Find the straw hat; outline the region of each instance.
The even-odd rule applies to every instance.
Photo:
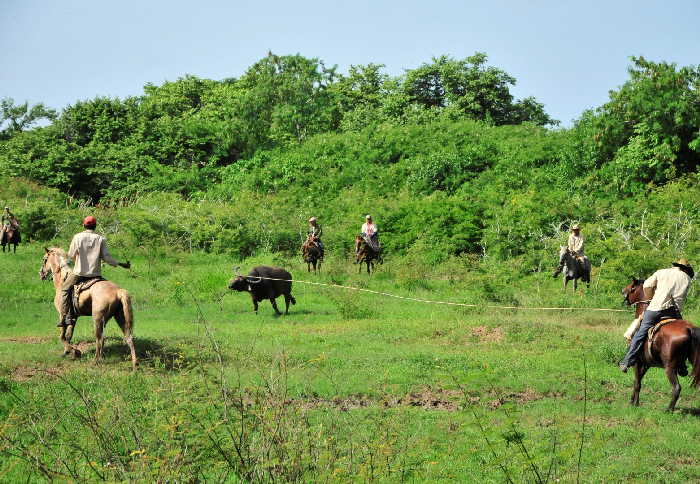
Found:
[[[307,221],[310,222],[316,222],[317,220],[318,219],[314,216],[313,216]]]
[[[580,228],[581,228],[579,224],[574,224],[571,228],[572,232],[574,230],[580,230]]]
[[[685,258],[681,258],[671,264],[674,266],[679,267],[683,267],[687,268],[692,269],[692,267],[689,263],[689,261]]]
[[[365,217],[366,220],[370,220],[372,219],[371,215],[367,214]]]

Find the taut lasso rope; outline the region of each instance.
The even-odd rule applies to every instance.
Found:
[[[481,308],[498,309],[537,310],[580,310],[606,312],[629,312],[625,309],[596,308],[578,307],[535,307],[513,306],[506,306],[463,303],[433,300],[403,296],[393,294],[384,292],[344,285],[323,283],[311,281],[288,279],[274,278],[258,276],[250,276],[262,280],[267,280],[298,283],[337,288],[370,293],[387,297],[424,303],[453,306]]]

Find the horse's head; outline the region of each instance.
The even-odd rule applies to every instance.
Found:
[[[55,248],[45,248],[45,253],[42,259],[42,264],[39,273],[41,280],[46,280],[50,276],[52,277],[54,273],[58,272],[60,265],[58,262],[58,255]]]
[[[628,305],[636,304],[644,299],[643,286],[644,280],[636,279],[638,278],[631,277],[631,283],[629,284],[622,290],[623,302]]]
[[[567,246],[562,246],[560,247],[559,260],[559,264],[562,265],[566,263],[566,260],[569,255],[569,250]]]

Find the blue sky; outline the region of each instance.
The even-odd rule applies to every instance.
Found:
[[[626,81],[630,55],[642,55],[651,60],[664,60],[682,65],[700,64],[700,2],[694,1],[496,1],[367,1],[342,2],[324,1],[187,1],[172,0],[72,1],[0,0],[0,97],[11,97],[18,101],[42,102],[58,110],[78,100],[104,96],[139,95],[147,81],[157,84],[189,74],[214,79],[240,76],[246,68],[269,52],[317,57],[345,72],[350,64],[383,63],[393,76],[444,53],[460,59],[481,50],[489,56],[489,64],[501,68],[518,79],[512,92],[518,97],[535,96],[552,116],[567,125],[585,109],[598,106],[607,100],[609,91]]]

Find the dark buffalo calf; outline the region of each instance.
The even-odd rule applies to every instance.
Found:
[[[265,266],[259,266],[252,269],[247,276],[239,275],[230,281],[229,285],[229,289],[241,292],[245,291],[250,292],[256,315],[258,311],[258,302],[269,299],[276,313],[281,314],[275,301],[278,296],[283,295],[285,299],[285,314],[288,314],[290,302],[296,305],[296,300],[291,294],[292,283],[291,282],[292,277],[290,273],[281,268]],[[282,280],[271,280],[267,278],[276,279],[284,279]]]

